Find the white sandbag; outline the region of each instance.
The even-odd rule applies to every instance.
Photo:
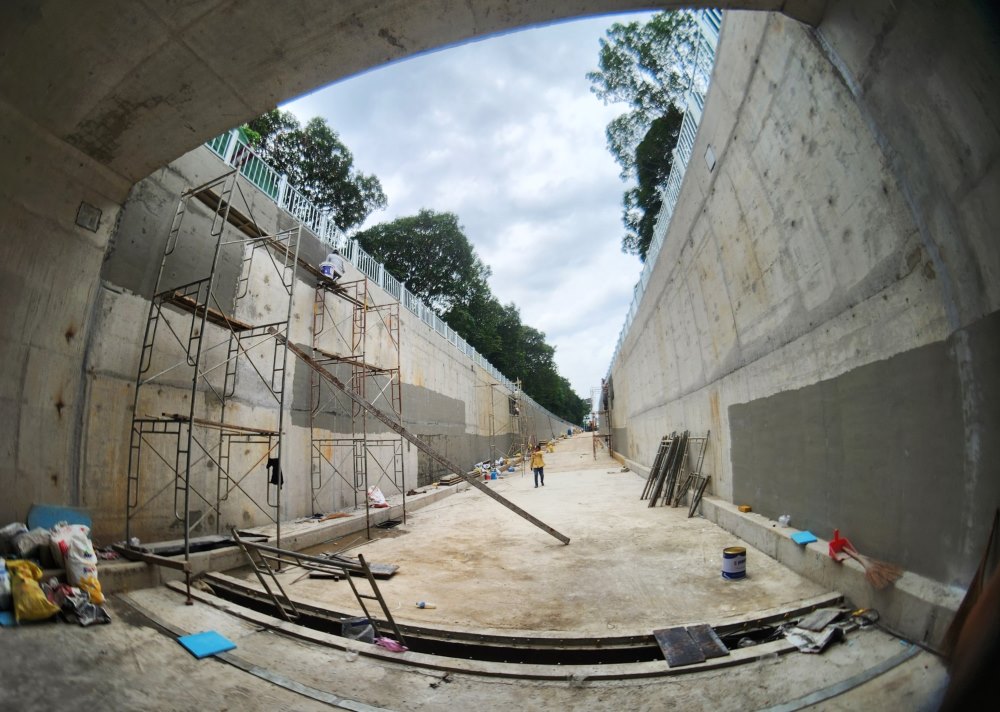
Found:
[[[387,501],[384,495],[378,487],[372,486],[367,491],[367,495],[370,503],[375,506],[386,506]]]
[[[87,592],[92,602],[99,605],[103,603],[104,599],[98,578],[97,565],[97,558],[89,536],[90,531],[88,526],[77,524],[60,524],[52,529],[51,540],[52,553],[64,562],[69,583]]]

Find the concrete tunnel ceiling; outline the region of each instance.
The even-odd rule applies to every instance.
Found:
[[[137,181],[203,142],[294,97],[365,70],[443,46],[541,24],[606,13],[689,7],[778,11],[812,25],[820,21],[827,0],[739,0],[646,2],[635,0],[421,0],[272,3],[265,0],[218,0],[189,4],[141,2],[69,3],[52,0],[48,2],[5,3],[0,12],[0,93],[26,117],[126,179]]]

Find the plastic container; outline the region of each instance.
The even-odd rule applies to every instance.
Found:
[[[368,643],[374,643],[375,635],[374,629],[369,619],[365,618],[355,618],[342,621],[341,631],[343,637],[350,639]]]

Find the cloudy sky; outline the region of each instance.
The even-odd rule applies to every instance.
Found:
[[[585,73],[597,68],[598,40],[613,22],[642,16],[609,16],[530,29],[415,57],[338,83],[283,106],[303,121],[317,115],[325,117],[352,151],[359,171],[377,174],[388,197],[388,209],[373,214],[366,225],[414,214],[422,208],[456,213],[482,260],[492,268],[491,290],[504,303],[514,302],[520,309],[523,322],[543,331],[555,349],[558,369],[585,399],[605,374],[641,268],[638,258],[620,253],[622,190],[618,167],[606,149],[604,128],[625,107],[605,105],[590,92]]]

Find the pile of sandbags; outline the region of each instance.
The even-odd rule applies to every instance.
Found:
[[[84,625],[100,622],[110,622],[110,617],[102,606],[104,598],[98,577],[96,555],[87,526],[62,522],[51,529],[38,528],[30,530],[22,524],[16,523],[0,528],[0,613],[13,610],[16,622],[48,620],[61,612],[64,620],[74,621]],[[64,584],[54,577],[44,580],[43,568],[54,568],[64,565],[68,583]]]

